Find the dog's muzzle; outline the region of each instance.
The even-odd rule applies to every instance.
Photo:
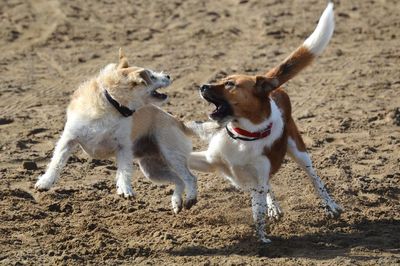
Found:
[[[213,89],[212,85],[206,84],[204,84],[200,86],[200,93],[202,97],[203,98],[207,101],[214,104],[216,108],[215,109],[209,116],[212,120],[221,121],[225,119],[226,117],[231,116],[233,115],[233,111],[228,101],[217,95],[216,94]]]

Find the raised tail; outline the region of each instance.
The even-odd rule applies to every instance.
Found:
[[[296,49],[293,53],[277,66],[267,72],[266,76],[270,78],[276,78],[279,83],[278,87],[294,77],[296,75],[313,61],[315,57],[321,54],[331,39],[334,29],[334,20],[333,3],[329,1],[328,5],[321,16],[317,26],[314,31],[304,42],[301,46]]]

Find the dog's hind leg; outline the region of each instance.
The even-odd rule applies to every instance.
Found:
[[[185,189],[185,184],[177,174],[173,171],[169,167],[162,158],[153,156],[155,157],[147,157],[139,159],[139,166],[145,176],[152,181],[156,183],[164,183],[171,182],[175,184],[175,188],[171,200],[172,208],[175,214],[179,213],[182,208],[182,195]]]
[[[184,205],[185,209],[189,209],[194,205],[197,203],[197,177],[192,174],[188,168],[187,165],[182,162],[183,163],[179,166],[177,165],[173,168],[175,168],[179,176],[181,176],[183,181],[185,185],[185,188],[186,196]]]
[[[197,177],[192,174],[188,168],[187,164],[186,157],[175,153],[165,153],[164,155],[169,163],[171,168],[182,180],[184,182],[186,195],[184,206],[186,209],[190,209],[194,205],[197,203]]]
[[[44,175],[40,176],[34,187],[39,190],[47,190],[51,188],[51,187],[58,179],[62,169],[65,165],[70,155],[73,151],[76,146],[77,146],[77,142],[67,129],[65,129],[55,148],[51,161]]]
[[[312,182],[316,192],[323,201],[323,205],[328,215],[334,217],[338,217],[342,211],[342,208],[332,199],[327,190],[324,183],[316,173],[312,165],[311,159],[309,155],[305,149],[305,145],[292,119],[289,123],[288,153],[296,162],[303,170],[305,170]]]
[[[175,188],[173,194],[171,198],[171,202],[172,208],[175,214],[178,214],[182,209],[182,194],[184,193],[185,187],[184,182],[177,177],[175,180]]]

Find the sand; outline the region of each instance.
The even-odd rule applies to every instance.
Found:
[[[337,26],[333,38],[326,51],[313,65],[285,85],[292,101],[295,119],[303,135],[317,170],[332,195],[344,207],[344,214],[337,220],[326,217],[306,175],[289,158],[272,180],[273,190],[285,214],[281,221],[268,223],[268,232],[273,243],[267,246],[260,245],[254,234],[249,195],[236,190],[223,178],[214,174],[197,174],[199,178],[199,202],[190,210],[173,216],[170,206],[171,186],[157,186],[147,181],[136,167],[132,185],[138,196],[132,200],[122,199],[116,195],[114,179],[116,167],[113,160],[92,160],[79,150],[71,157],[58,183],[48,192],[37,192],[33,188],[36,178],[43,173],[65,122],[65,110],[70,96],[80,83],[97,73],[106,64],[117,61],[118,47],[123,47],[132,64],[168,72],[174,79],[172,86],[164,91],[170,95],[170,101],[164,108],[182,120],[207,120],[207,114],[214,108],[199,98],[198,85],[231,73],[262,74],[284,58],[312,32],[327,1],[297,1],[267,0],[263,1],[229,0],[120,1],[10,0],[0,4],[0,265],[110,264],[264,265],[268,264],[299,265],[378,265],[400,264],[400,31],[400,5],[397,0],[353,1],[335,1]],[[194,139],[195,150],[205,149],[206,143]]]

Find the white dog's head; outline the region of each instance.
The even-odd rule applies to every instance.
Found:
[[[169,75],[163,73],[159,73],[152,70],[134,66],[129,66],[127,59],[120,48],[119,55],[119,64],[109,64],[103,69],[102,69],[98,78],[99,83],[109,92],[111,96],[120,103],[133,109],[140,107],[147,104],[153,104],[160,105],[166,101],[168,97],[166,94],[160,93],[156,89],[164,88],[170,85],[172,81]]]

